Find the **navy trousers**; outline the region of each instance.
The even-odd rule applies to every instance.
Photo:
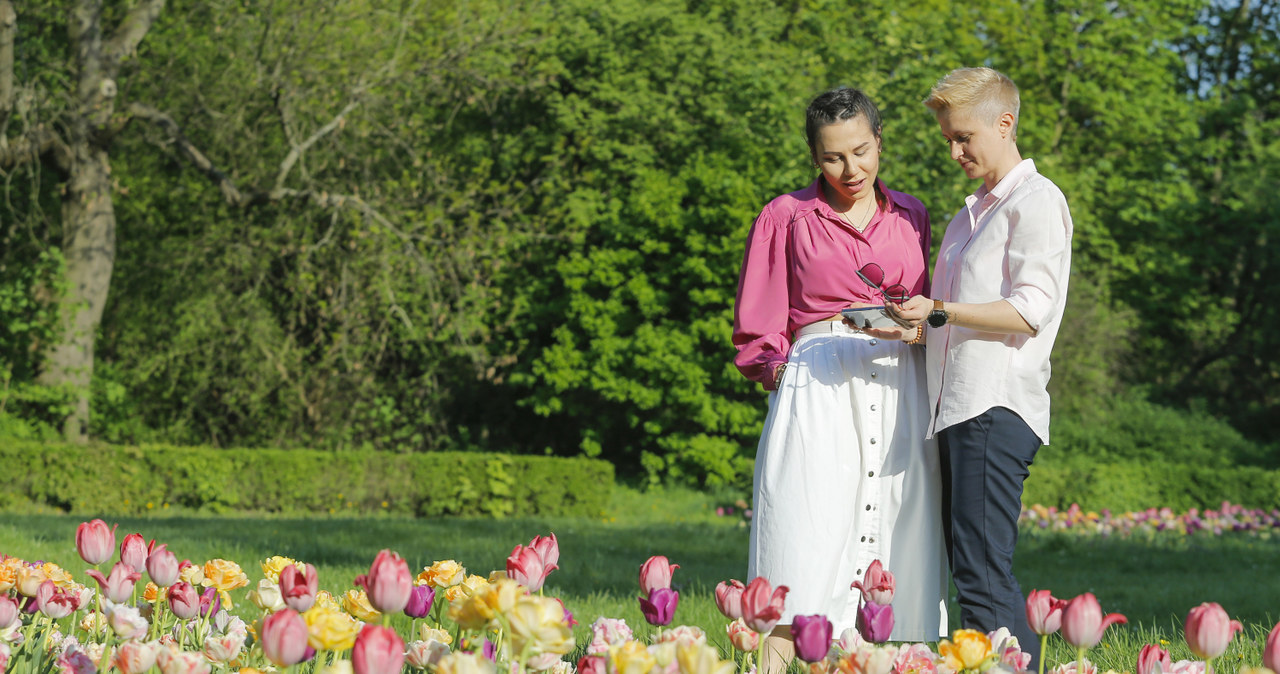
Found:
[[[1021,649],[1032,656],[1031,669],[1036,667],[1040,657],[1040,639],[1030,628],[1026,617],[1025,599],[1012,570],[1023,484],[1041,441],[1019,416],[1007,408],[995,407],[970,420],[948,427],[938,433],[942,482],[943,525],[949,563],[958,593],[961,625],[987,633],[1004,625],[1019,639]]]

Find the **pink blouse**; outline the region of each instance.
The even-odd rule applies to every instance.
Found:
[[[887,198],[862,232],[856,231],[831,208],[820,188],[821,176],[807,188],[776,198],[766,205],[750,229],[739,279],[732,339],[738,352],[734,362],[744,376],[774,390],[774,369],[786,361],[794,332],[800,327],[833,316],[854,303],[882,304],[880,294],[857,277],[856,270],[870,261],[878,263],[885,273],[884,287],[900,282],[911,295],[930,295],[926,261],[931,239],[928,213],[918,198],[888,189],[877,179],[878,190]]]

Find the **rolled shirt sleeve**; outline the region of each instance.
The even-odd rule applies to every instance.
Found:
[[[1010,290],[1006,299],[1034,331],[1038,332],[1061,305],[1061,300],[1065,292],[1070,255],[1071,235],[1071,221],[1065,198],[1053,184],[1046,182],[1024,197],[1010,212],[1008,255],[1007,259]]]

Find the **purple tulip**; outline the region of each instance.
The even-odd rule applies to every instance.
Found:
[[[796,656],[806,662],[813,663],[821,661],[826,658],[830,650],[833,630],[832,623],[824,616],[818,615],[810,616],[794,616],[792,627]]]
[[[894,625],[894,617],[891,605],[881,605],[865,601],[858,611],[856,622],[857,629],[867,641],[875,643],[883,643],[888,640]]]
[[[435,590],[429,585],[417,585],[412,588],[408,601],[403,610],[406,615],[412,618],[421,618],[426,616],[433,606],[435,597]]]
[[[218,612],[220,608],[220,597],[217,588],[209,587],[200,595],[200,615],[205,616],[211,616]]]
[[[491,661],[496,661],[496,644],[495,644],[486,638],[482,647],[482,655],[487,659]]]
[[[677,592],[668,588],[657,587],[651,590],[648,598],[640,597],[639,600],[642,612],[647,622],[655,626],[665,626],[671,623],[678,604],[679,596]]]

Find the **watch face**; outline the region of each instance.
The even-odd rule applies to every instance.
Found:
[[[943,326],[947,321],[947,316],[944,310],[932,310],[928,316],[927,320],[930,326],[936,328]]]

